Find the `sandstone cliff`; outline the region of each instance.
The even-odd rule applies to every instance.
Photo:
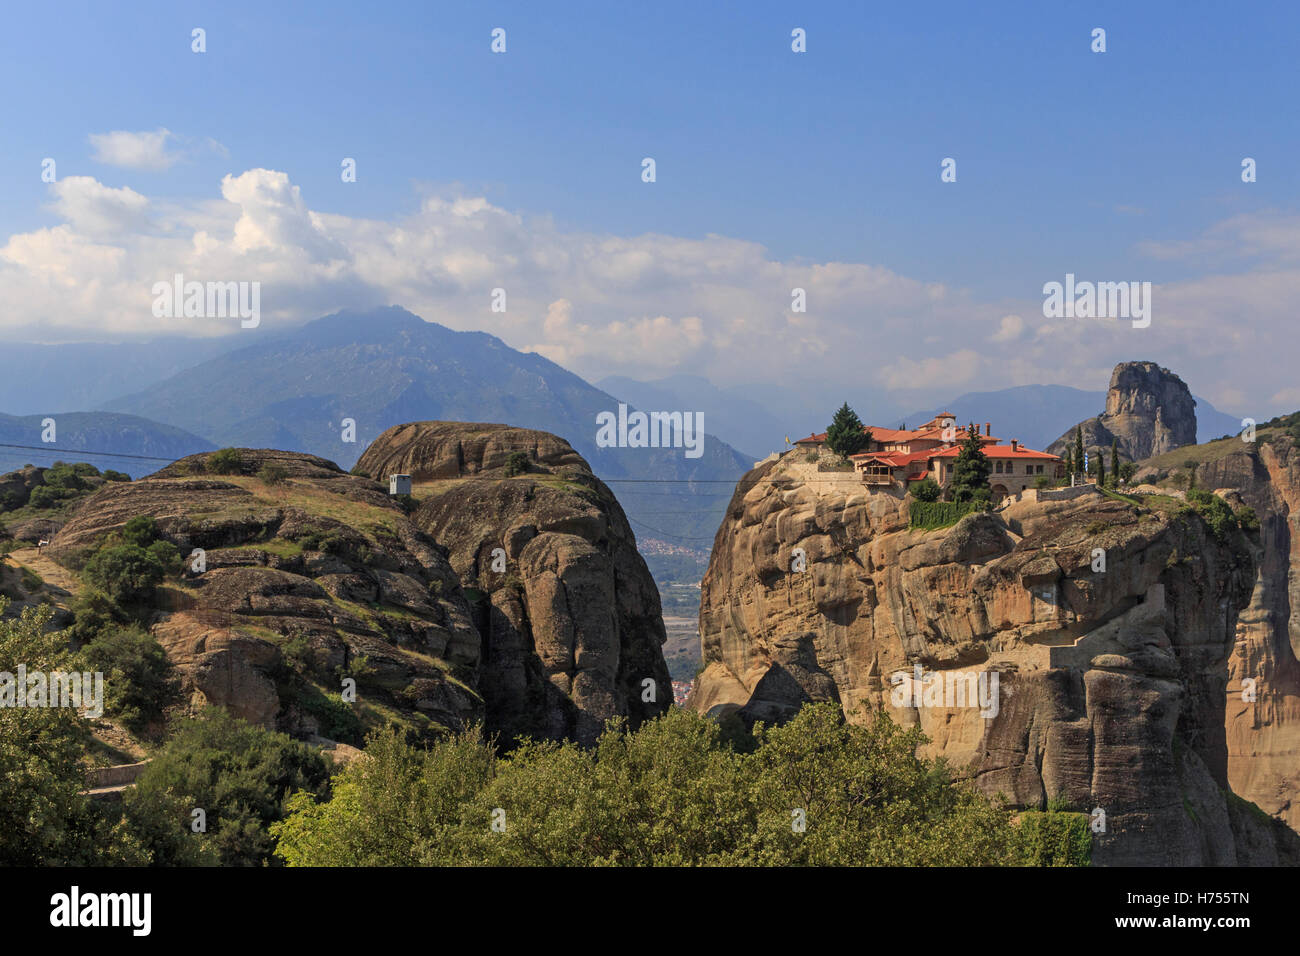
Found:
[[[1185,462],[1193,462],[1197,487],[1215,490],[1254,509],[1260,524],[1256,553],[1258,571],[1250,602],[1238,618],[1236,647],[1229,661],[1230,680],[1226,716],[1229,779],[1235,791],[1300,831],[1300,659],[1300,557],[1300,537],[1292,528],[1300,507],[1300,450],[1294,437],[1281,428],[1261,427],[1255,443],[1233,437],[1183,449],[1177,454],[1144,462],[1136,475],[1139,480],[1161,481],[1187,471]],[[1252,680],[1255,700],[1243,700],[1243,689],[1250,695]]]
[[[484,697],[489,728],[508,738],[522,734],[548,738],[571,737],[590,743],[609,717],[626,716],[633,727],[671,705],[671,688],[662,650],[665,634],[657,588],[636,547],[634,535],[615,497],[566,442],[548,433],[501,425],[424,422],[392,427],[370,445],[355,470],[385,481],[391,473],[411,474],[419,503],[412,520],[449,549],[449,559],[469,595],[484,647],[479,689]]]
[[[1104,414],[1080,423],[1085,449],[1109,449],[1113,439],[1117,440],[1119,453],[1127,460],[1136,461],[1196,442],[1195,401],[1185,383],[1174,373],[1152,362],[1119,363],[1112,372]],[[1072,427],[1047,448],[1053,454],[1062,455],[1073,443],[1076,429]]]
[[[837,699],[849,711],[886,707],[903,723],[920,724],[937,752],[968,772],[981,789],[1033,809],[1056,799],[1081,810],[1103,809],[1108,830],[1094,838],[1094,862],[1155,865],[1276,863],[1296,853],[1286,834],[1230,793],[1224,706],[1239,612],[1248,606],[1255,575],[1251,544],[1239,529],[1218,541],[1202,519],[1171,497],[1152,496],[1135,505],[1087,491],[1041,501],[1033,490],[997,513],[968,516],[952,527],[929,532],[908,529],[907,503],[886,493],[867,494],[855,477],[813,472],[790,455],[763,463],[742,480],[715,540],[710,568],[704,579],[700,622],[706,669],[697,682],[691,706],[716,715],[737,709],[743,719],[781,720],[807,700]],[[898,700],[916,666],[946,676],[998,673],[996,714],[942,700]],[[1105,571],[1094,570],[1100,548]]]
[[[367,480],[345,474],[332,463],[303,453],[242,449],[236,474],[210,474],[207,455],[190,456],[138,482],[106,484],[82,503],[54,539],[48,553],[73,567],[135,515],[148,515],[184,556],[203,548],[207,568],[159,590],[150,629],[181,674],[195,704],[218,704],[249,720],[302,735],[358,736],[360,729],[398,715],[416,727],[460,727],[483,716],[482,702],[474,687],[481,648],[465,598],[440,548],[409,521],[401,507]],[[357,680],[358,700],[351,713],[338,697],[345,673]],[[257,475],[270,462],[284,469],[284,478],[270,483]]]

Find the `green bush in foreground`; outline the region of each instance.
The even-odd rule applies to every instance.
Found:
[[[527,741],[503,757],[474,729],[419,749],[394,730],[372,734],[366,754],[334,778],[331,798],[322,802],[304,792],[289,797],[285,818],[271,826],[279,855],[291,865],[765,865],[1013,865],[1062,859],[1037,829],[1028,833],[1014,824],[1009,809],[991,802],[954,777],[944,763],[916,756],[925,738],[918,729],[903,730],[882,712],[864,726],[846,723],[836,704],[809,704],[783,727],[763,728],[736,747],[717,722],[677,709],[629,733],[612,721],[594,748]]]
[[[138,800],[178,799],[184,805],[187,816],[194,807],[205,810],[207,829],[205,841],[218,855],[222,865],[260,865],[271,861],[272,844],[267,827],[282,816],[284,796],[293,791],[320,794],[327,790],[329,765],[320,752],[283,734],[256,727],[217,708],[208,708],[196,719],[186,721],[140,776],[135,788]]]
[[[197,865],[214,859],[197,836],[189,833],[187,811],[172,796],[139,797],[129,790],[122,804],[93,802],[84,794],[85,772],[81,762],[91,734],[87,721],[72,708],[54,707],[12,708],[0,708],[0,866]],[[44,672],[77,668],[78,663],[68,650],[66,634],[46,631],[53,610],[26,608],[18,619],[0,619],[0,671],[14,672],[19,663]],[[0,616],[7,603],[0,597]]]

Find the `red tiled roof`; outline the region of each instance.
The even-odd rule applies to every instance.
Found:
[[[936,427],[916,432],[911,436],[917,440],[927,440],[932,439],[941,440],[945,429]],[[967,435],[967,427],[955,428],[954,435],[956,441],[964,441]],[[984,443],[1000,443],[1001,439],[979,433],[980,440]]]
[[[1048,453],[1020,447],[1013,450],[1010,445],[991,445],[981,449],[987,458],[1013,458],[1020,459],[1024,458],[1059,461],[1059,457]],[[962,450],[956,446],[951,446],[946,448],[934,450],[930,453],[930,457],[954,457]]]
[[[870,432],[873,440],[882,444],[903,443],[919,440],[931,440],[942,441],[945,427],[935,427],[923,429],[893,429],[867,425],[863,429]],[[795,445],[803,444],[826,443],[827,433],[816,433],[795,441]],[[967,433],[967,427],[963,426],[954,429],[954,440],[959,442],[965,440]],[[998,443],[1001,439],[979,433],[980,441],[986,445]]]
[[[872,435],[873,439],[882,443],[886,443],[909,440],[916,434],[913,430],[899,429],[895,429],[873,426],[867,426]]]
[[[897,451],[895,452],[867,452],[851,455],[849,459],[860,460],[873,459],[897,468],[928,460],[930,452],[924,451],[910,453]]]

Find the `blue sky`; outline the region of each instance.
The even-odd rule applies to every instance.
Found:
[[[1183,285],[1180,302],[1215,300],[1220,310],[1142,341],[1107,331],[1076,370],[1063,375],[1043,356],[1015,375],[1095,389],[1097,372],[1124,358],[1152,358],[1199,377],[1192,387],[1226,404],[1300,406],[1282,376],[1260,385],[1239,368],[1197,368],[1223,351],[1180,354],[1180,343],[1226,320],[1250,324],[1260,302],[1196,288],[1209,277],[1290,269],[1300,158],[1295,117],[1297,8],[1287,4],[1129,3],[924,4],[892,9],[857,3],[270,4],[260,3],[29,4],[9,10],[0,76],[11,93],[0,108],[7,146],[0,158],[0,237],[39,233],[68,220],[74,199],[58,207],[39,175],[42,157],[55,157],[60,178],[83,177],[148,198],[152,234],[194,230],[205,205],[222,201],[221,179],[259,168],[284,174],[313,214],[392,224],[419,213],[427,196],[476,196],[522,221],[571,236],[725,238],[756,245],[789,270],[836,262],[869,266],[923,285],[940,284],[952,309],[984,313],[977,327],[902,307],[878,316],[861,300],[861,326],[902,321],[915,337],[914,363],[960,351],[955,343],[991,339],[1004,312],[1033,323],[1042,284],[1065,275]],[[608,289],[568,294],[560,282],[512,326],[491,327],[451,301],[439,316],[434,287],[420,313],[463,328],[486,327],[517,347],[547,347],[548,295],[570,302],[578,326],[656,317],[653,296],[626,302]],[[96,161],[92,133],[168,129],[172,165],[149,169]],[[666,360],[645,367],[555,344],[553,356],[592,378],[605,369],[648,379],[675,370]],[[722,366],[726,340],[692,354],[685,334],[677,363],[718,380],[747,380]],[[665,298],[664,318],[678,324],[694,313],[687,289]],[[702,315],[704,334],[751,306],[738,304]],[[987,386],[992,354],[982,350],[984,365],[966,373],[970,385]],[[1243,352],[1261,347],[1264,324],[1236,337]],[[1239,162],[1248,155],[1259,163],[1259,182],[1242,184]],[[807,29],[808,53],[790,52],[791,28]],[[489,52],[492,28],[507,29],[507,54]],[[357,158],[358,182],[340,182],[342,157]],[[658,182],[640,182],[641,157],[656,158]],[[956,158],[957,183],[940,183],[939,162]],[[190,52],[190,29],[207,30],[207,53]],[[1089,50],[1094,26],[1108,31],[1104,55]],[[1284,283],[1263,298],[1276,309],[1291,287]],[[83,338],[96,320],[89,313],[75,322]],[[933,377],[941,366],[916,369],[916,382]],[[372,274],[357,282],[384,299]]]

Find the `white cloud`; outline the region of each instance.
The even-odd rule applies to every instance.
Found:
[[[53,210],[77,232],[93,235],[127,233],[143,230],[146,226],[149,202],[146,197],[127,187],[115,188],[107,187],[90,177],[70,176],[51,184],[51,191],[54,195]]]
[[[949,399],[959,393],[1044,381],[1102,389],[1115,361],[1152,358],[1180,373],[1198,393],[1244,415],[1290,395],[1297,348],[1292,328],[1300,289],[1300,218],[1239,218],[1209,231],[1220,255],[1240,267],[1155,287],[1151,328],[1134,330],[1129,322],[1043,319],[1041,298],[980,303],[961,289],[911,278],[875,263],[778,261],[761,244],[715,234],[695,239],[655,233],[628,237],[560,229],[548,218],[529,219],[474,196],[427,196],[414,213],[388,222],[315,212],[284,171],[252,169],[221,179],[219,197],[159,201],[85,177],[70,177],[50,187],[59,225],[9,237],[0,250],[0,296],[24,307],[0,312],[0,330],[38,325],[48,337],[97,339],[176,332],[198,335],[261,334],[344,308],[397,304],[456,329],[488,331],[517,348],[532,349],[593,380],[612,373],[644,378],[679,372],[705,375],[721,385],[769,381],[806,394],[839,393],[866,396],[899,393],[908,406]],[[196,280],[260,280],[263,323],[256,334],[214,321],[154,319],[150,287],[178,272]],[[507,290],[508,312],[491,312],[492,289]],[[791,289],[806,289],[807,312],[791,312]],[[1241,268],[1245,251],[1257,259]]]
[[[1001,318],[997,332],[991,337],[994,342],[1009,342],[1019,338],[1024,329],[1024,321],[1019,315],[1009,314]]]
[[[133,132],[120,130],[99,134],[90,134],[89,139],[95,150],[93,158],[96,162],[131,169],[156,171],[168,169],[181,158],[179,154],[168,152],[168,141],[175,138],[167,128],[160,128],[154,131]]]

